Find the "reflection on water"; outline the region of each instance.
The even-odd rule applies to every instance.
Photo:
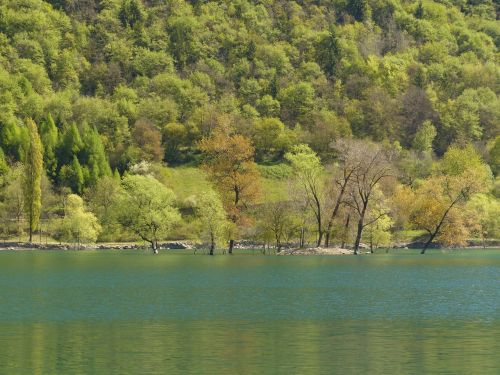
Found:
[[[440,373],[459,374],[498,374],[500,367],[500,253],[489,251],[473,253],[414,255],[381,255],[362,257],[213,257],[172,255],[152,256],[130,253],[39,253],[0,253],[0,373],[119,374],[207,373],[212,374],[315,374],[319,373],[416,374]]]
[[[300,322],[292,321],[279,321],[267,322],[210,320],[200,321],[167,321],[158,322],[126,322],[108,324],[81,322],[59,324],[55,323],[33,323],[26,325],[3,325],[0,337],[2,348],[1,373],[121,373],[160,373],[259,374],[263,373],[300,374],[334,373],[399,374],[407,373],[496,374],[500,368],[499,341],[500,330],[497,325],[460,322],[456,324],[444,321],[416,321],[396,322],[379,320],[371,321]]]

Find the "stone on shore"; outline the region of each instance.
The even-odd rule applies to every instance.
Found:
[[[277,255],[351,255],[355,252],[352,250],[340,248],[296,248],[294,249],[284,249]]]

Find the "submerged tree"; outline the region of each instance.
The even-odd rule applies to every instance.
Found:
[[[215,192],[211,190],[208,190],[197,199],[196,211],[202,225],[201,235],[203,239],[207,239],[210,244],[209,254],[214,256],[214,251],[218,243],[223,242],[224,236],[227,231],[227,221],[226,216],[220,196]]]
[[[178,211],[174,206],[175,195],[171,190],[152,177],[136,175],[131,175],[124,178],[122,182],[124,193],[120,202],[120,209],[119,222],[126,228],[130,230],[143,240],[151,244],[151,247],[155,255],[158,251],[158,241],[165,238],[169,233],[174,225],[181,219]]]
[[[446,153],[443,159],[438,165],[434,174],[423,182],[415,191],[408,191],[410,198],[406,200],[412,204],[408,207],[410,214],[409,220],[414,229],[424,229],[429,236],[421,252],[423,255],[429,246],[437,236],[442,235],[444,229],[454,216],[454,211],[463,206],[475,194],[487,191],[492,181],[491,171],[487,165],[483,163],[480,157],[472,146],[464,147],[452,146]]]
[[[41,206],[41,185],[43,169],[43,157],[42,144],[39,136],[37,127],[33,120],[27,119],[27,125],[29,137],[29,141],[24,162],[24,176],[23,183],[24,207],[28,221],[29,231],[29,242],[32,242],[33,233],[38,227],[40,218]]]

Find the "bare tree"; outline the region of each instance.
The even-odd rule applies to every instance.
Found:
[[[357,156],[362,151],[359,147],[361,146],[359,142],[346,139],[341,139],[332,144],[332,147],[337,151],[340,164],[335,167],[330,183],[329,189],[327,189],[329,201],[332,202],[331,210],[326,227],[325,234],[325,247],[329,247],[330,243],[330,239],[335,219],[337,218],[341,205],[345,203],[349,186],[352,181],[355,171],[359,168],[360,164],[359,158]]]
[[[284,242],[287,242],[289,237],[288,235],[293,227],[292,215],[290,202],[280,201],[279,202],[269,203],[260,209],[262,218],[261,223],[265,232],[267,232],[274,240],[277,252],[280,252]]]
[[[355,141],[358,142],[356,156],[358,166],[353,173],[351,188],[349,190],[349,199],[348,203],[358,217],[356,238],[354,246],[354,254],[358,253],[363,230],[367,226],[375,222],[387,213],[383,212],[367,221],[365,221],[368,211],[369,205],[375,197],[375,193],[381,182],[393,175],[393,168],[391,164],[391,152],[374,143],[359,141]]]

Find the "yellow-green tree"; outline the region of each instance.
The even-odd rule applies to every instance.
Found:
[[[285,157],[290,163],[293,169],[296,179],[301,191],[313,213],[316,221],[318,235],[317,240],[317,247],[321,245],[324,232],[323,224],[324,204],[323,199],[324,177],[324,170],[320,159],[312,149],[306,145],[302,144],[294,147],[291,152],[287,153]]]
[[[27,216],[29,227],[29,242],[32,242],[33,232],[38,229],[41,209],[41,185],[43,169],[43,149],[37,127],[32,119],[27,119],[27,125],[29,140],[24,161],[24,179],[23,183],[24,207]]]
[[[471,219],[476,223],[476,233],[483,241],[483,245],[485,245],[485,238],[500,238],[500,200],[491,195],[485,194],[477,194],[468,202],[467,207],[470,213]]]
[[[435,238],[443,237],[444,241],[449,244],[451,239],[463,238],[466,234],[463,230],[457,233],[458,228],[465,228],[460,210],[475,194],[488,191],[491,186],[492,180],[491,169],[483,162],[475,149],[470,145],[465,147],[451,146],[444,156],[442,161],[437,165],[432,176],[422,182],[420,186],[413,191],[407,191],[409,197],[409,221],[412,228],[425,230],[429,236],[421,252],[423,255]],[[451,231],[457,232],[452,236],[446,233]]]
[[[119,203],[120,207],[119,222],[125,228],[133,232],[144,241],[149,242],[154,253],[158,253],[158,241],[165,238],[169,233],[172,228],[180,219],[180,215],[177,209],[174,207],[175,195],[172,190],[163,185],[162,183],[152,177],[136,175],[125,176],[122,182],[124,193]]]
[[[68,241],[75,242],[79,244],[87,242],[95,242],[101,230],[101,227],[97,219],[93,213],[86,211],[83,200],[81,197],[75,194],[68,194],[64,210],[65,214],[63,221],[61,230],[62,234],[61,239]]]
[[[221,199],[218,193],[212,190],[208,190],[196,200],[196,212],[202,226],[200,235],[203,240],[208,240],[210,247],[209,255],[214,255],[214,251],[217,245],[223,242],[225,233],[227,232],[228,227],[228,223]]]

